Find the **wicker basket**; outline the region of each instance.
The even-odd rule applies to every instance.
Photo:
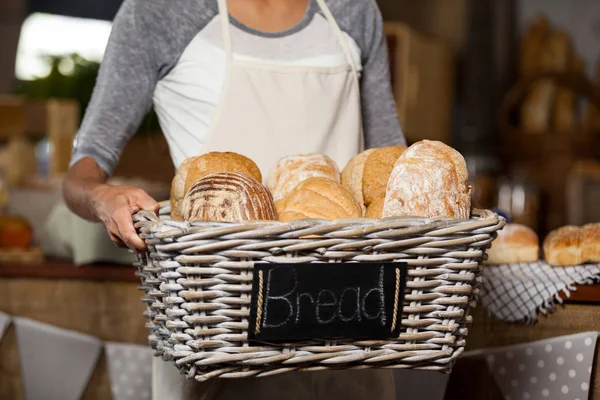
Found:
[[[487,249],[505,223],[503,219],[490,211],[474,210],[471,220],[406,218],[377,220],[367,219],[337,221],[301,220],[288,223],[273,221],[241,223],[178,222],[169,220],[169,205],[163,202],[159,219],[154,213],[140,212],[135,215],[136,229],[148,245],[149,251],[138,255],[138,273],[141,278],[151,345],[164,360],[173,361],[187,377],[203,381],[215,377],[229,378],[258,377],[299,370],[385,368],[407,368],[448,372],[457,358],[464,351],[469,313],[480,282],[481,265]],[[253,345],[248,343],[249,307],[254,263],[368,262],[403,261],[409,264],[400,335],[392,340],[329,341],[317,340],[302,343]]]

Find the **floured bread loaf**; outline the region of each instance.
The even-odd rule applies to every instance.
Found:
[[[381,198],[385,198],[388,182],[395,165],[398,159],[407,148],[404,146],[389,146],[375,149],[370,153],[365,163],[363,177],[363,193],[365,205],[368,207],[371,203]]]
[[[553,266],[572,266],[582,264],[583,262],[581,247],[582,232],[581,228],[574,226],[565,226],[550,232],[544,241],[543,247],[544,255],[546,262]]]
[[[250,159],[242,155],[231,152],[211,152],[194,158],[188,168],[185,183],[185,193],[199,180],[211,174],[226,172],[236,172],[241,173],[253,178],[259,182],[262,182],[262,175],[257,165]]]
[[[585,225],[581,229],[581,249],[583,262],[600,263],[600,223],[594,223]]]
[[[334,161],[326,155],[318,154],[299,154],[282,158],[270,171],[267,181],[267,186],[271,192],[275,200],[282,199],[295,188],[298,184],[307,179],[313,177],[320,177],[329,179],[339,183],[340,181],[340,173],[338,167]]]
[[[341,182],[354,196],[357,201],[364,207],[365,203],[363,193],[363,180],[365,163],[370,154],[375,149],[370,149],[360,153],[352,158],[344,168],[341,173]],[[363,212],[365,212],[367,208],[363,208]]]
[[[185,185],[188,172],[190,166],[194,161],[196,157],[185,159],[177,170],[175,176],[172,181],[170,195],[171,215],[171,219],[176,220],[182,220],[181,208],[181,204],[185,195]]]
[[[272,197],[268,190],[257,180],[244,174],[236,172],[223,172],[209,175],[201,179],[193,185],[184,198],[182,206],[184,221],[211,221],[234,222],[253,220],[277,220],[275,207]]]
[[[317,177],[312,177],[303,181],[283,199],[276,202],[276,204],[279,220],[286,222],[298,219],[311,218],[316,218],[330,220],[349,218],[358,218],[362,216],[362,209],[350,191],[339,183],[327,178]]]
[[[466,162],[459,152],[439,141],[422,140],[409,147],[398,159],[394,167],[388,183],[382,217],[403,216],[432,217],[452,217],[465,219],[470,217],[471,201]]]
[[[498,232],[498,238],[492,243],[492,247],[487,252],[488,257],[487,264],[506,264],[536,262],[539,258],[539,239],[536,233],[528,227],[520,224],[512,223],[506,225],[503,229]]]

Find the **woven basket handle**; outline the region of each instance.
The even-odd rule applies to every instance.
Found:
[[[600,87],[597,86],[584,75],[571,72],[565,73],[546,71],[548,72],[541,72],[522,78],[509,90],[505,96],[501,107],[500,122],[500,127],[504,130],[510,130],[515,128],[511,124],[511,114],[523,101],[528,94],[530,89],[533,84],[541,80],[549,79],[559,86],[565,88],[570,88],[576,93],[584,96],[600,110]]]

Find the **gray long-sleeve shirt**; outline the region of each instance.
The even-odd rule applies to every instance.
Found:
[[[201,136],[208,129],[218,100],[223,71],[219,47],[222,43],[218,21],[217,0],[125,0],[115,19],[109,41],[93,95],[79,131],[72,157],[72,164],[87,156],[92,157],[110,175],[116,166],[122,151],[153,103],[162,105],[157,111],[163,130],[182,122],[172,120],[178,115],[185,116],[196,112],[194,132]],[[381,15],[374,0],[326,0],[327,5],[353,48],[360,68],[361,107],[366,148],[405,144],[392,94],[388,66],[388,56]],[[324,17],[315,0],[310,0],[303,19],[293,28],[280,33],[268,33],[256,31],[235,20],[231,20],[235,51],[238,56],[256,59],[266,59],[281,63],[310,64],[332,63],[340,49],[330,37],[331,31],[323,29]],[[185,60],[195,68],[190,75],[188,65],[180,65],[184,53],[190,55]]]

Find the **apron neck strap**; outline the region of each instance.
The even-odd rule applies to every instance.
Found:
[[[219,16],[220,14],[221,24],[222,38],[224,46],[224,49],[227,55],[227,57],[232,58],[232,43],[230,25],[230,21],[228,9],[227,4],[227,0],[218,0]]]

